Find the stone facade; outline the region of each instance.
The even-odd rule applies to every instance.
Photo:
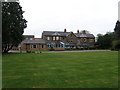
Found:
[[[50,48],[83,48],[94,47],[95,42],[95,38],[93,34],[91,34],[87,31],[83,30],[82,32],[77,31],[77,33],[69,32],[68,33],[66,29],[65,28],[64,32],[54,31],[44,31],[42,34],[42,39],[46,40],[47,47]]]

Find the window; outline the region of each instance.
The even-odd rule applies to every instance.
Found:
[[[62,37],[58,37],[60,38],[61,41],[62,39]]]
[[[89,39],[89,42],[94,42],[94,39]]]
[[[44,45],[42,45],[42,48],[44,48]]]
[[[29,39],[32,40],[32,38]]]
[[[50,40],[50,37],[48,35],[47,40]]]
[[[47,47],[50,48],[52,46],[49,44],[47,44]]]
[[[28,38],[25,39],[28,40]]]
[[[84,42],[87,42],[87,40],[88,39],[84,38]]]
[[[37,48],[37,45],[31,45],[31,48]]]
[[[59,40],[59,37],[57,35],[56,40]]]
[[[53,37],[53,40],[55,40],[55,37]]]
[[[37,45],[33,45],[33,48],[37,48]]]

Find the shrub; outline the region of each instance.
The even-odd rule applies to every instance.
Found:
[[[31,53],[31,51],[29,50],[25,51],[28,53]]]
[[[55,49],[51,48],[50,47],[49,51],[55,51]]]
[[[120,50],[120,40],[116,40],[112,42],[112,50]]]

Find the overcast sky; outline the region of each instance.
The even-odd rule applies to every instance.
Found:
[[[24,35],[35,35],[36,38],[40,38],[43,31],[62,31],[66,28],[70,33],[70,31],[77,32],[78,28],[80,30],[86,30],[91,31],[89,32],[95,35],[95,36],[99,33],[104,34],[107,32],[111,32],[114,30],[115,24],[118,19],[118,1],[120,0],[36,0],[32,1],[28,0],[18,0],[20,1],[20,5],[23,7],[23,11],[25,11],[24,15],[23,13],[25,19],[28,21],[27,26],[27,27],[24,31]]]

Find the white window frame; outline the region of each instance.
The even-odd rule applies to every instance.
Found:
[[[62,37],[58,37],[60,38],[61,41],[62,39]]]
[[[30,40],[33,40],[31,37]]]
[[[53,36],[53,40],[55,40],[55,36]]]
[[[59,40],[59,36],[56,36],[56,40]]]
[[[47,40],[50,40],[50,38],[51,37],[47,36]]]

